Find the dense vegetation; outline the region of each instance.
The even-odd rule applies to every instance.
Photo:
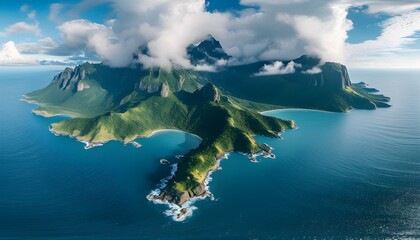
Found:
[[[253,138],[256,134],[276,138],[278,133],[294,126],[292,122],[264,116],[255,111],[241,106],[234,102],[228,97],[222,96],[214,85],[210,83],[193,93],[183,91],[172,93],[167,97],[162,97],[157,94],[152,94],[145,100],[124,112],[113,112],[94,118],[75,118],[53,124],[52,129],[56,133],[74,136],[80,140],[95,143],[105,142],[111,140],[130,141],[140,136],[148,136],[152,131],[162,129],[179,129],[199,135],[203,140],[200,146],[185,156],[181,164],[179,164],[176,176],[166,189],[166,195],[162,197],[179,203],[183,201],[181,196],[189,191],[193,192],[191,196],[204,194],[198,190],[203,182],[208,172],[216,167],[216,159],[222,156],[227,151],[237,151],[251,154],[260,150],[260,146]]]
[[[298,108],[315,109],[338,112],[345,112],[354,108],[361,109],[374,109],[377,107],[389,107],[388,102],[389,98],[382,95],[374,94],[365,90],[364,86],[356,85],[351,84],[346,68],[342,65],[337,63],[326,63],[320,68],[322,72],[315,74],[306,74],[301,72],[315,65],[310,64],[305,69],[305,64],[311,63],[316,60],[309,58],[301,58],[294,61],[302,63],[302,70],[293,74],[278,75],[258,76],[253,75],[270,62],[261,62],[245,65],[230,67],[219,72],[213,73],[207,73],[206,76],[226,94],[256,102],[274,105],[289,108]]]

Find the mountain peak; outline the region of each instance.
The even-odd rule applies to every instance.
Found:
[[[222,60],[228,60],[232,57],[226,54],[220,42],[216,40],[213,36],[209,34],[203,41],[198,44],[194,45],[190,45],[187,49],[187,53],[192,65],[199,65],[203,64],[212,65],[216,64],[217,61]]]
[[[208,41],[219,42],[210,34],[208,34],[205,40],[206,41],[207,40]]]
[[[210,83],[208,83],[199,90],[199,92],[201,95],[206,101],[219,102],[221,97],[219,91],[214,84]]]

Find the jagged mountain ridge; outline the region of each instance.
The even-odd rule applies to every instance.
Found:
[[[166,71],[162,69],[143,69],[139,66],[135,66],[124,68],[112,68],[102,64],[92,64],[86,63],[73,69],[67,68],[55,77],[50,85],[43,89],[30,93],[26,95],[27,100],[34,101],[43,104],[39,108],[34,110],[36,113],[47,116],[63,113],[67,115],[89,117],[97,116],[119,108],[124,105],[130,102],[136,103],[146,98],[151,94],[161,91],[165,84],[169,87],[170,91],[175,92],[183,90],[192,92],[198,89],[208,82],[204,77],[194,71],[186,69],[174,69],[171,71]]]
[[[245,65],[225,67],[218,72],[200,72],[179,68],[174,68],[170,71],[159,69],[142,69],[140,65],[123,68],[111,68],[101,64],[91,64],[87,63],[76,67],[75,69],[67,68],[55,77],[52,83],[46,88],[27,95],[28,100],[34,101],[44,104],[34,112],[44,115],[52,115],[64,112],[69,115],[91,117],[100,115],[118,108],[126,103],[142,101],[148,95],[162,90],[163,84],[167,84],[170,91],[175,92],[183,90],[193,92],[208,82],[212,82],[220,88],[226,94],[262,103],[286,107],[295,107],[337,111],[347,111],[353,108],[365,108],[369,109],[386,106],[387,98],[375,98],[367,99],[359,94],[354,94],[350,89],[360,91],[360,87],[353,88],[345,66],[337,63],[326,63],[320,66],[317,58],[304,56],[293,61],[303,66],[298,68],[296,73],[283,75],[255,76],[266,64],[270,64],[273,62],[261,62]],[[302,72],[319,66],[322,72],[315,74],[306,74]],[[336,98],[340,98],[340,105],[337,104]],[[291,61],[283,61],[286,66]],[[353,103],[353,99],[357,100],[357,104]]]
[[[207,38],[198,44],[194,45],[194,44],[190,45],[187,49],[187,55],[192,65],[201,65],[205,64],[210,65],[214,65],[218,63],[218,61],[228,61],[231,57],[224,50],[220,42],[215,39],[210,35],[208,35]]]

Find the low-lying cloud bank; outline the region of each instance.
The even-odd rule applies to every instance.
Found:
[[[256,73],[255,76],[260,76],[277,75],[288,74],[292,74],[296,72],[296,68],[300,68],[303,66],[300,64],[298,64],[293,61],[288,62],[290,63],[284,64],[283,62],[279,61],[275,61],[274,63],[270,64],[265,64],[259,73]]]

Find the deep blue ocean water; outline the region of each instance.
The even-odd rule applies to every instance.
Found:
[[[392,108],[373,111],[353,111],[349,113],[332,113],[315,111],[293,110],[270,112],[265,114],[297,121],[299,129],[286,132],[282,140],[256,137],[260,141],[273,146],[278,159],[263,159],[256,165],[240,154],[231,153],[229,159],[221,162],[223,170],[213,173],[210,188],[216,199],[197,202],[193,216],[182,222],[175,222],[163,213],[168,207],[148,202],[146,197],[159,181],[170,173],[170,167],[161,165],[158,159],[165,158],[175,161],[174,155],[183,154],[198,146],[200,140],[189,134],[178,132],[160,133],[148,139],[138,140],[144,146],[139,149],[116,142],[109,143],[102,147],[86,150],[83,144],[66,137],[56,137],[48,131],[48,125],[63,118],[59,117],[48,119],[33,115],[31,111],[35,106],[19,100],[23,94],[46,86],[58,71],[53,69],[37,68],[28,69],[0,67],[0,239],[32,238],[53,239],[165,239],[223,238],[228,239],[294,239],[391,238],[420,238],[420,71],[363,70],[350,72],[353,82],[364,81],[392,98]]]

